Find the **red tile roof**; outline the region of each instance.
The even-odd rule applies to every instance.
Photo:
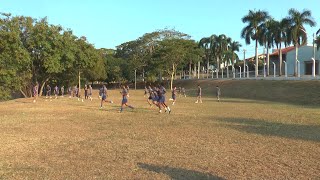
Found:
[[[283,48],[282,50],[282,54],[286,54],[296,48],[293,46],[289,46],[291,47]],[[269,55],[271,56],[278,56],[279,54],[279,50],[277,50],[273,53]]]

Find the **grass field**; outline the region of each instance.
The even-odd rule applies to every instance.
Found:
[[[50,101],[43,98],[39,99],[37,103],[32,103],[32,99],[18,99],[0,103],[0,179],[184,179],[320,179],[320,108],[316,102],[320,97],[306,97],[300,94],[316,94],[318,87],[311,88],[300,87],[299,82],[265,82],[199,81],[204,90],[203,104],[195,104],[194,90],[197,82],[177,82],[187,88],[188,98],[178,98],[176,105],[171,107],[172,114],[159,113],[155,107],[149,108],[142,90],[136,91],[130,90],[129,104],[137,107],[133,110],[125,109],[123,113],[118,113],[121,97],[118,89],[109,92],[110,98],[116,103],[112,104],[105,104],[103,109],[99,109],[100,103],[97,98],[97,92],[93,101],[80,102],[76,99],[62,98]],[[222,102],[218,104],[213,96],[215,84],[221,85],[222,95]],[[319,82],[312,82],[311,87],[317,86]]]

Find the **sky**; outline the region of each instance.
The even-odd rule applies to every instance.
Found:
[[[181,32],[189,34],[194,40],[198,41],[202,38],[211,36],[213,34],[224,34],[236,41],[239,41],[242,45],[241,50],[247,49],[246,57],[254,55],[254,43],[246,45],[244,39],[241,39],[240,33],[246,24],[242,23],[241,18],[248,14],[249,10],[263,10],[268,11],[271,16],[278,20],[287,16],[289,8],[294,8],[300,11],[307,9],[311,11],[317,26],[313,28],[306,26],[308,37],[308,43],[312,44],[312,34],[316,32],[320,27],[320,0],[219,0],[0,0],[0,12],[10,13],[16,15],[30,16],[37,19],[47,17],[49,23],[67,28],[72,30],[77,37],[85,36],[89,42],[93,44],[97,48],[110,48],[114,49],[117,45],[136,39],[144,34],[165,28],[174,29]],[[259,52],[262,53],[263,47],[259,47]]]

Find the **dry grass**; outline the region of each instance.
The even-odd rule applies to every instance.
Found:
[[[127,109],[122,113],[118,113],[120,100],[120,95],[118,90],[110,92],[110,96],[116,104],[105,104],[105,109],[99,110],[99,100],[79,102],[75,99],[61,98],[51,102],[41,98],[37,103],[33,104],[31,99],[20,99],[0,103],[0,179],[320,179],[320,173],[320,112],[318,107],[305,107],[280,103],[274,103],[267,101],[226,98],[220,104],[211,97],[204,97],[204,104],[194,104],[195,97],[179,98],[175,106],[172,106],[172,114],[159,114],[155,108],[149,108],[143,96],[143,92],[131,90],[129,102],[138,108],[133,110]]]

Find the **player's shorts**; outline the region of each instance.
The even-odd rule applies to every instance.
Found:
[[[122,104],[125,104],[129,101],[127,99],[122,99]]]
[[[106,95],[102,95],[102,100],[106,100],[107,96]]]
[[[153,98],[152,96],[152,100],[156,102],[158,102],[159,98],[158,96],[154,96]]]
[[[160,98],[159,96],[159,101],[157,102],[164,103],[165,101],[165,96],[161,96]]]
[[[176,95],[172,95],[172,99],[175,100],[176,99]]]

